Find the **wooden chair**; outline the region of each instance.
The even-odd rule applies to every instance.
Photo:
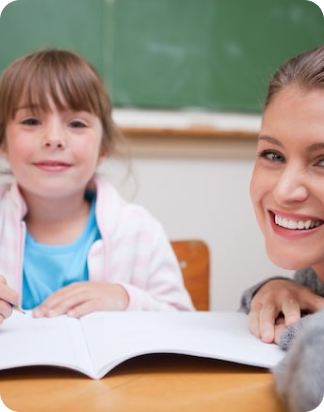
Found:
[[[182,241],[171,241],[171,244],[181,267],[185,285],[192,299],[194,305],[197,310],[205,311],[209,311],[209,289],[210,267],[210,259],[208,246],[203,241],[197,240],[186,240]]]

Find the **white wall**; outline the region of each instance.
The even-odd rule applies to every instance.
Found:
[[[132,162],[132,171],[137,184],[137,192],[134,197],[134,180],[129,178],[125,185],[120,183],[116,177],[115,183],[125,197],[145,206],[159,219],[164,226],[170,239],[202,239],[209,245],[212,262],[211,273],[211,310],[237,310],[241,293],[251,285],[269,276],[280,274],[290,275],[290,272],[281,270],[272,265],[265,254],[263,240],[254,216],[249,197],[249,184],[254,160],[224,159],[209,158],[205,159],[179,158],[151,158],[135,156]],[[121,176],[120,172],[116,172],[119,166],[110,164],[110,174]]]

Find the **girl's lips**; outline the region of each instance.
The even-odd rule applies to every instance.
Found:
[[[42,161],[40,162],[34,163],[35,166],[40,169],[44,171],[53,172],[60,172],[68,169],[71,165],[67,163],[58,161]]]

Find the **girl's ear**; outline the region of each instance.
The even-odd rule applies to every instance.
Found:
[[[105,160],[106,160],[108,155],[107,151],[103,148],[101,148],[98,158],[97,162],[97,166],[101,165],[104,161]]]
[[[7,150],[6,137],[6,127],[3,121],[0,126],[0,155],[5,157],[6,155]]]
[[[1,156],[2,156],[7,160],[8,160],[7,157],[8,157],[7,148],[6,142],[3,142],[0,146],[0,152]]]
[[[102,141],[99,153],[97,162],[97,166],[101,165],[107,158],[109,153],[108,154],[108,150],[105,144]]]
[[[103,163],[106,158],[107,157],[102,155],[100,156],[99,157],[97,162],[97,166],[99,166]]]

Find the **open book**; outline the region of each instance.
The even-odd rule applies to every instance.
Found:
[[[0,370],[23,366],[42,365],[58,366],[76,370],[94,379],[100,379],[116,366],[126,360],[143,354],[160,353],[182,354],[224,360],[267,368],[275,366],[284,356],[284,352],[275,344],[265,344],[249,333],[247,314],[235,312],[96,312],[77,319],[62,316],[54,318],[33,319],[31,312],[23,314],[16,312],[0,326],[0,345],[1,349]]]

